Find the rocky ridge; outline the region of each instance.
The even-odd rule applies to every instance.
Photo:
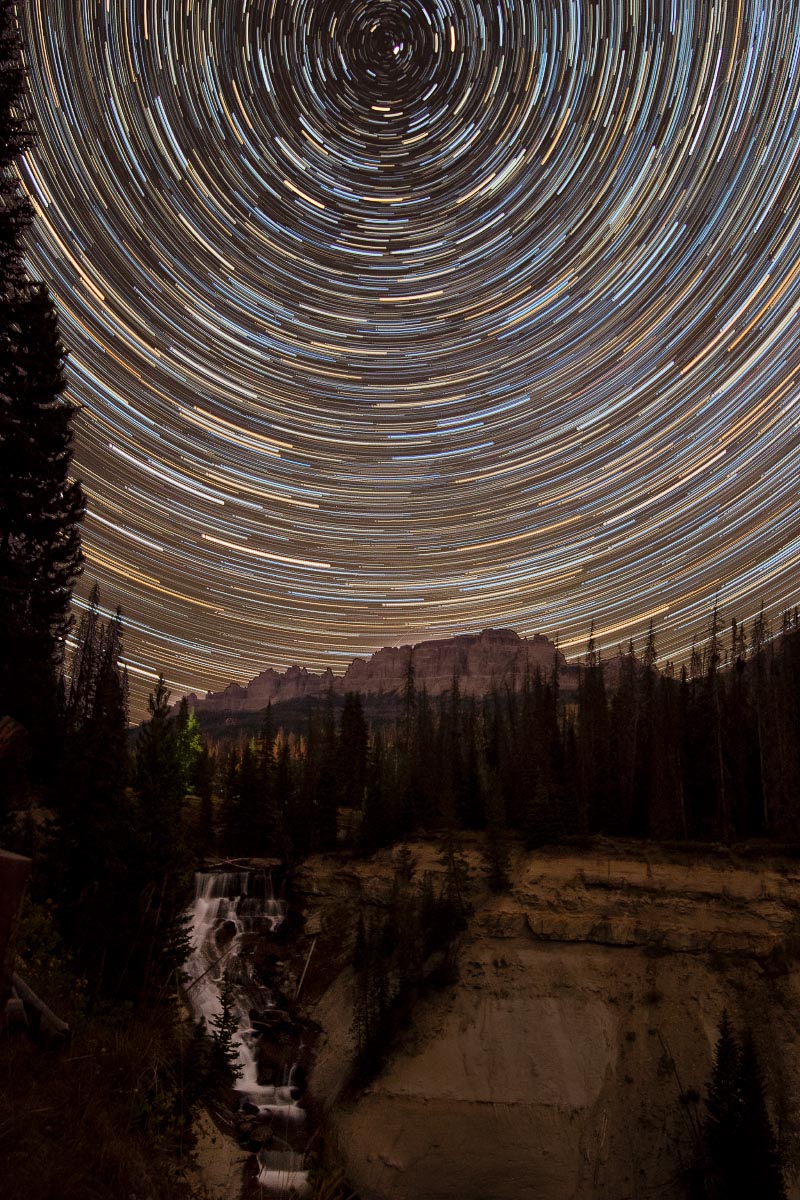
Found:
[[[295,665],[282,672],[267,668],[246,685],[232,683],[220,692],[209,692],[204,699],[192,694],[187,697],[190,706],[201,712],[237,713],[258,711],[271,704],[325,696],[330,690],[336,695],[354,692],[369,696],[401,696],[406,686],[411,662],[413,669],[415,687],[434,697],[448,692],[456,680],[462,695],[484,696],[496,688],[520,689],[527,675],[538,669],[549,674],[557,658],[563,687],[575,687],[576,672],[553,643],[540,634],[526,640],[510,629],[486,629],[480,633],[380,649],[368,659],[355,658],[341,677],[328,670],[318,674]]]

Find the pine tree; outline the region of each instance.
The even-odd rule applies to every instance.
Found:
[[[201,859],[211,851],[215,841],[215,830],[213,793],[215,770],[215,764],[207,744],[202,741],[200,752],[195,769],[195,789],[200,801],[198,817],[198,832],[196,850]]]
[[[468,864],[452,827],[446,827],[441,834],[439,861],[445,868],[445,878],[442,898],[448,907],[452,918],[453,929],[459,931],[466,928],[467,921],[472,912],[472,908],[468,898],[469,874]]]
[[[705,1129],[707,1194],[715,1200],[732,1200],[736,1173],[737,1152],[741,1128],[741,1100],[739,1054],[727,1011],[723,1011],[706,1103],[707,1115]]]
[[[612,807],[608,828],[609,832],[621,834],[643,834],[647,830],[637,818],[637,759],[641,758],[640,739],[640,693],[637,662],[631,640],[626,654],[619,654],[619,671],[615,690],[609,709],[610,738],[616,801]]]
[[[564,836],[565,831],[561,809],[557,801],[553,799],[547,787],[545,774],[541,770],[537,775],[533,791],[526,799],[523,815],[523,830],[528,850],[557,842]]]
[[[258,779],[258,815],[256,833],[257,842],[265,851],[280,852],[286,843],[286,834],[284,816],[276,791],[277,763],[275,745],[275,728],[270,701],[265,709],[263,722],[256,746]]]
[[[723,750],[723,733],[721,692],[723,688],[720,678],[719,668],[723,649],[720,634],[720,624],[718,608],[715,602],[706,654],[707,672],[707,686],[710,700],[713,740],[713,756],[716,802],[716,823],[718,836],[727,844],[732,840],[732,827],[731,812]]]
[[[743,1038],[737,1072],[737,1093],[741,1101],[742,1109],[736,1160],[736,1197],[745,1200],[755,1196],[762,1200],[787,1200],[780,1155],[767,1110],[762,1073],[755,1049],[752,1033],[748,1031]]]
[[[66,703],[64,748],[57,792],[58,873],[62,927],[79,958],[81,968],[97,985],[115,986],[137,923],[134,834],[136,822],[128,789],[127,710],[127,682],[119,661],[122,651],[122,625],[119,611],[107,622],[101,618],[97,588],[79,627]]]
[[[492,892],[499,893],[508,891],[510,887],[510,848],[505,816],[505,806],[502,795],[496,779],[493,775],[487,779],[486,790],[486,829],[483,854],[488,886]]]
[[[69,623],[71,591],[82,565],[79,528],[85,506],[81,486],[71,478],[73,405],[65,400],[64,349],[60,339],[55,308],[45,286],[28,280],[24,271],[22,237],[30,221],[30,210],[14,171],[15,160],[30,142],[23,109],[25,80],[16,32],[15,4],[0,0],[0,714],[12,715],[41,737],[51,727],[55,712],[56,683]]]
[[[31,206],[21,189],[14,167],[15,160],[31,145],[30,126],[24,107],[26,96],[26,81],[17,31],[15,14],[16,4],[10,0],[0,0],[0,282],[0,299],[5,297],[9,289],[24,278],[21,250],[22,238],[31,221]]]
[[[234,748],[229,751],[225,768],[222,811],[223,841],[226,852],[234,856],[265,852],[268,843],[266,802],[263,793],[263,778],[259,750],[252,738],[242,748],[240,753]]]
[[[316,804],[315,820],[317,845],[320,850],[330,850],[336,847],[338,830],[338,805],[340,797],[340,762],[333,693],[329,690],[325,700],[321,725],[316,740],[315,800]]]
[[[484,792],[485,766],[485,754],[483,733],[474,699],[470,698],[464,707],[464,718],[462,723],[461,736],[463,748],[459,787],[461,818],[466,829],[476,829],[485,825],[486,807]],[[509,824],[508,812],[504,811],[503,816],[504,823]],[[505,797],[503,809],[506,810]]]
[[[386,759],[383,735],[378,731],[375,736],[368,754],[362,818],[358,833],[358,846],[363,852],[370,853],[391,841],[394,831],[391,807],[388,801],[385,777],[386,769]]]
[[[431,827],[435,820],[437,812],[444,808],[452,809],[452,796],[441,802],[440,797],[444,786],[442,764],[437,751],[432,706],[425,687],[416,692],[413,682],[413,665],[410,659],[409,668],[411,688],[407,694],[412,702],[407,711],[410,716],[410,736],[405,739],[401,781],[402,795],[398,813],[397,835]]]
[[[352,691],[345,694],[340,726],[339,752],[340,760],[340,776],[342,784],[342,803],[346,806],[358,809],[362,805],[366,780],[368,748],[368,733],[360,696]]]
[[[240,812],[239,771],[240,755],[234,745],[225,753],[221,767],[221,797],[220,816],[222,846],[226,854],[234,855],[238,853],[239,832],[241,824]]]
[[[254,847],[263,854],[266,849],[265,818],[265,806],[262,791],[262,779],[257,748],[251,739],[242,750],[239,774],[239,785],[242,823],[240,837],[240,853],[252,852]]]
[[[301,787],[298,784],[296,768],[289,741],[284,736],[279,743],[277,754],[275,777],[275,787],[276,803],[282,816],[281,827],[283,840],[278,847],[278,851],[284,859],[300,858],[310,851],[311,821],[306,819],[307,811]]]
[[[746,1032],[740,1049],[733,1034],[727,1012],[723,1012],[706,1104],[707,1116],[704,1131],[705,1161],[702,1168],[703,1187],[700,1194],[709,1200],[776,1200],[785,1200],[786,1194],[780,1155],[767,1110],[763,1080],[751,1032]]]
[[[140,727],[135,756],[135,785],[138,793],[136,839],[140,861],[138,865],[140,926],[129,960],[129,978],[133,989],[140,980],[139,997],[149,1001],[167,985],[172,986],[189,950],[185,913],[189,899],[188,853],[182,815],[185,779],[181,761],[178,730],[169,708],[170,691],[160,675],[155,690],[149,697],[150,720]]]
[[[579,712],[577,734],[577,772],[579,783],[579,808],[580,832],[606,832],[609,819],[609,754],[608,708],[602,663],[596,646],[593,622],[587,647],[586,664],[581,673],[579,689]]]
[[[185,791],[197,792],[197,772],[203,745],[199,722],[196,712],[189,708],[185,695],[181,700],[176,719],[178,742],[178,754],[183,774],[183,786]]]
[[[634,833],[638,836],[650,836],[658,824],[657,805],[659,801],[658,790],[661,780],[655,765],[658,749],[656,743],[661,733],[656,714],[658,703],[658,677],[656,669],[657,654],[654,630],[651,621],[637,681],[638,709],[638,733],[636,753],[635,776]]]
[[[403,728],[406,753],[408,753],[413,731],[413,721],[417,700],[415,680],[415,671],[413,657],[413,647],[409,647],[409,652],[403,694]]]
[[[220,1012],[211,1018],[212,1034],[212,1048],[210,1058],[210,1086],[215,1090],[232,1086],[235,1081],[242,1077],[243,1069],[240,1063],[238,1047],[234,1038],[239,1028],[234,1005],[234,989],[226,971],[219,990],[220,1002]]]
[[[657,680],[655,691],[652,742],[652,758],[650,765],[652,805],[648,832],[657,838],[686,838],[687,829],[681,760],[681,736],[680,721],[681,699],[680,687],[670,677],[662,676]]]
[[[161,674],[155,690],[149,697],[148,704],[150,719],[141,726],[136,744],[135,781],[140,803],[143,830],[149,842],[153,868],[157,869],[162,864],[168,868],[173,866],[179,849],[175,840],[180,838],[182,805],[185,793],[185,778],[177,723],[171,715],[169,706],[170,692]]]

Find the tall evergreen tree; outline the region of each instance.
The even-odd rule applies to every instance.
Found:
[[[187,698],[183,697],[180,703],[176,719],[177,729],[178,755],[183,775],[183,790],[196,792],[198,766],[202,751],[202,739],[199,722],[195,711],[189,708]]]
[[[413,693],[414,705],[412,709],[411,735],[406,744],[403,786],[403,796],[398,831],[407,832],[432,827],[436,822],[436,816],[443,806],[440,801],[446,782],[442,777],[442,764],[438,753],[433,708],[425,687]],[[443,807],[451,806],[453,797],[448,797]]]
[[[211,1090],[217,1091],[231,1087],[243,1074],[236,1036],[238,1029],[238,1019],[235,1006],[233,985],[227,972],[225,972],[219,992],[220,1002],[220,1011],[211,1018],[212,1034],[212,1045],[209,1066]]]
[[[303,789],[298,786],[295,778],[293,758],[288,740],[284,736],[279,742],[276,756],[275,779],[275,790],[276,804],[281,815],[281,824],[280,831],[282,839],[277,848],[282,857],[292,859],[301,857],[310,850],[310,822],[307,818],[307,808],[304,800]]]
[[[142,827],[152,845],[153,865],[158,866],[163,856],[165,866],[173,863],[176,850],[175,840],[180,828],[180,818],[186,783],[177,722],[171,715],[169,705],[170,693],[163,676],[159,675],[155,690],[149,697],[148,704],[150,719],[141,726],[136,745],[135,780],[142,812]]]
[[[203,740],[195,767],[194,788],[200,802],[198,816],[198,833],[196,841],[196,850],[201,859],[209,854],[214,844],[216,831],[213,795],[215,772],[215,764],[210,748]]]
[[[141,726],[136,744],[135,781],[138,794],[137,818],[138,872],[140,887],[140,927],[129,960],[129,979],[133,988],[140,981],[139,996],[150,998],[166,985],[175,983],[175,974],[188,956],[188,943],[184,916],[189,900],[188,853],[182,816],[185,788],[185,778],[181,756],[177,721],[170,715],[169,700],[170,694],[163,677],[159,676],[155,691],[148,697],[150,719]]]
[[[705,1200],[751,1200],[756,1196],[761,1200],[785,1200],[786,1194],[780,1155],[767,1110],[762,1074],[751,1032],[746,1033],[741,1046],[737,1045],[727,1013],[723,1012],[706,1104],[707,1118],[704,1130],[704,1157],[701,1194]]]
[[[267,815],[259,748],[252,739],[243,746],[240,754],[234,748],[229,752],[225,772],[222,817],[224,847],[229,854],[236,856],[264,853],[267,848]]]
[[[14,170],[15,160],[30,142],[23,110],[25,81],[16,33],[15,4],[0,0],[0,714],[12,715],[41,735],[52,723],[57,692],[56,682],[70,617],[71,590],[82,564],[79,528],[85,506],[81,486],[71,478],[73,405],[65,400],[64,349],[60,339],[55,308],[45,286],[29,281],[24,271],[22,238],[31,214]]]
[[[337,734],[333,691],[329,689],[325,702],[320,727],[314,744],[316,749],[316,769],[314,774],[316,807],[315,824],[318,847],[323,850],[330,850],[336,847],[338,828],[338,806],[340,799],[340,769],[339,742]]]
[[[727,1011],[723,1011],[719,1035],[715,1051],[711,1078],[706,1101],[707,1115],[705,1130],[706,1157],[705,1170],[707,1195],[715,1200],[732,1200],[735,1181],[737,1152],[741,1123],[741,1103],[739,1053]]]
[[[722,691],[719,668],[723,652],[718,608],[715,602],[706,654],[707,672],[707,686],[710,702],[714,773],[716,798],[716,824],[718,836],[726,843],[731,841],[733,832],[731,808],[723,746],[724,740]]]
[[[579,712],[577,734],[577,774],[579,782],[579,832],[606,832],[609,819],[609,747],[608,708],[603,669],[594,636],[593,623],[587,647],[586,664],[581,673],[579,689]]]
[[[79,627],[66,705],[64,749],[57,793],[58,875],[62,926],[79,959],[81,968],[94,984],[114,988],[128,952],[128,943],[136,927],[136,884],[132,869],[135,816],[128,788],[127,713],[127,685],[120,663],[122,648],[122,625],[119,611],[108,622],[102,619],[96,587]]]
[[[26,81],[17,31],[15,14],[16,4],[10,0],[0,0],[0,285],[2,298],[25,277],[21,260],[21,240],[31,221],[31,207],[21,188],[14,166],[16,160],[31,145],[30,124],[25,110]]]
[[[285,846],[286,838],[284,815],[276,793],[276,751],[275,744],[276,734],[270,701],[265,709],[263,722],[256,746],[257,759],[259,810],[256,832],[256,840],[264,852],[268,849],[279,852]]]
[[[348,692],[345,696],[340,725],[339,753],[340,759],[340,776],[342,787],[341,801],[346,806],[359,809],[363,802],[367,768],[368,746],[368,733],[360,696],[354,692]]]
[[[239,767],[239,788],[241,825],[238,852],[245,855],[255,851],[263,853],[265,849],[265,827],[264,816],[265,808],[261,785],[262,781],[257,749],[252,739],[243,747]]]
[[[358,833],[358,845],[361,850],[370,853],[391,841],[394,834],[393,814],[386,786],[386,756],[383,735],[378,731],[375,735],[368,753],[364,793],[363,815]]]
[[[632,640],[625,655],[620,651],[618,662],[618,676],[612,700],[609,706],[610,737],[615,799],[610,816],[608,831],[614,833],[646,832],[637,818],[637,760],[641,757],[640,716],[641,692],[637,662]]]
[[[661,676],[657,681],[654,697],[654,714],[652,735],[652,757],[650,763],[651,789],[651,809],[649,823],[649,834],[658,838],[685,838],[687,834],[687,821],[681,760],[681,685],[668,676]]]
[[[503,798],[496,777],[487,770],[487,777],[485,786],[486,830],[483,851],[484,862],[488,885],[491,891],[498,893],[507,891],[510,886],[510,851]]]
[[[229,748],[224,757],[221,768],[221,840],[224,851],[228,854],[234,855],[239,853],[242,823],[239,778],[240,755],[235,746]]]
[[[737,1077],[737,1092],[741,1100],[742,1112],[740,1135],[737,1150],[736,1195],[742,1199],[758,1196],[762,1200],[785,1200],[786,1194],[780,1155],[766,1105],[763,1078],[751,1031],[747,1031],[743,1039],[739,1057]]]
[[[413,721],[417,698],[415,679],[415,671],[413,657],[413,647],[409,647],[409,652],[403,694],[403,722],[404,738],[407,752],[411,740],[413,729]]]
[[[478,828],[485,823],[485,801],[483,784],[484,774],[484,740],[482,726],[474,698],[470,698],[465,705],[461,733],[463,748],[460,783],[462,819],[466,828]],[[504,821],[508,821],[507,813],[504,812]]]

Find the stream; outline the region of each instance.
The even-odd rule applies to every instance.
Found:
[[[186,966],[186,999],[196,1020],[203,1020],[209,1033],[213,1032],[212,1020],[221,1013],[220,991],[226,975],[232,986],[237,1030],[234,1036],[241,1076],[234,1084],[233,1106],[239,1142],[257,1155],[259,1191],[264,1200],[277,1200],[310,1194],[306,1155],[309,1136],[303,1098],[305,1075],[303,1029],[288,1011],[289,1004],[277,989],[268,987],[261,978],[271,972],[254,967],[254,957],[281,965],[281,931],[289,911],[286,902],[275,895],[271,871],[253,868],[233,871],[198,872],[191,916],[191,954]]]

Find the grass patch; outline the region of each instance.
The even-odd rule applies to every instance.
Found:
[[[185,1110],[181,1031],[170,1021],[99,1015],[78,1017],[71,1044],[59,1052],[47,1051],[20,1034],[0,1046],[0,1192],[8,1200],[116,1200],[134,1196],[160,1200],[181,1200],[191,1194],[183,1176],[191,1163],[191,1113]]]

